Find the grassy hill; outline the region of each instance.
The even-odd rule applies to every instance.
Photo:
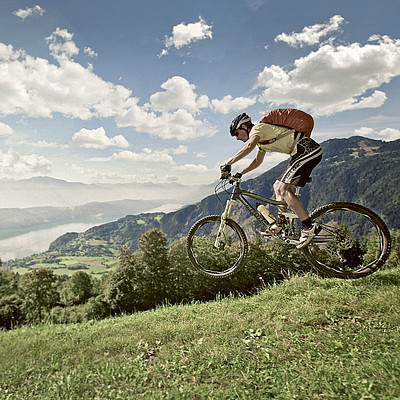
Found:
[[[312,275],[290,277],[284,283],[265,288],[253,297],[225,298],[210,302],[159,308],[155,310],[96,322],[58,326],[25,327],[0,333],[0,399],[24,400],[29,399],[96,399],[100,400],[135,399],[253,399],[400,399],[400,291],[400,270],[384,270],[362,280],[346,281],[320,278]]]

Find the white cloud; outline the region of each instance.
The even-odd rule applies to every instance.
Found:
[[[366,136],[373,135],[374,133],[374,129],[366,127],[361,127],[363,128],[357,129],[354,132],[355,135],[360,136]]]
[[[72,35],[64,30],[58,30],[52,36],[55,40],[51,40],[50,46],[61,66],[56,66],[41,58],[33,58],[20,50],[16,50],[10,45],[0,44],[0,70],[2,74],[2,79],[0,83],[0,113],[4,115],[23,114],[33,117],[44,117],[51,118],[54,113],[60,113],[64,115],[85,120],[95,117],[115,117],[124,106],[131,95],[131,91],[120,85],[114,85],[101,79],[88,69],[70,59],[77,51],[72,43],[65,47],[57,41],[62,36],[66,42],[71,42]]]
[[[283,33],[275,37],[275,42],[280,41],[286,42],[289,46],[294,47],[302,47],[305,45],[314,45],[319,43],[321,38],[339,29],[341,24],[345,21],[343,17],[339,15],[335,15],[330,19],[328,23],[322,24],[317,24],[310,26],[304,28],[302,32],[298,33],[294,33],[289,34]]]
[[[51,172],[52,162],[48,160],[44,157],[36,154],[26,155],[22,155],[18,152],[14,151],[13,149],[9,149],[7,153],[0,152],[0,171],[7,175],[14,175],[19,176],[30,175],[34,174],[45,175]]]
[[[273,65],[265,68],[258,76],[258,86],[266,88],[260,97],[260,101],[275,104],[293,103],[296,107],[312,111],[316,115],[330,115],[341,111],[382,106],[386,99],[386,93],[376,89],[400,75],[400,40],[394,40],[387,36],[382,37],[375,35],[369,39],[370,43],[363,45],[356,43],[338,46],[327,44],[306,56],[295,61],[293,70],[288,71],[279,66]]]
[[[79,50],[75,44],[72,39],[74,34],[70,33],[65,29],[58,28],[48,37],[46,37],[46,42],[48,42],[51,53],[57,60],[61,61],[65,59],[69,60],[79,53]]]
[[[176,155],[187,154],[188,150],[187,146],[182,145],[181,144],[178,148],[174,149],[171,150],[171,153]]]
[[[10,136],[15,134],[15,132],[13,128],[8,125],[1,122],[0,123],[0,137],[5,137]]]
[[[178,25],[174,26],[172,32],[172,36],[168,37],[167,35],[165,38],[165,48],[158,57],[168,54],[168,50],[172,47],[179,49],[192,43],[209,38],[212,39],[212,26],[207,24],[204,19],[200,16],[198,22],[194,23],[185,24],[184,22]]]
[[[180,109],[172,113],[164,113],[158,116],[152,112],[148,113],[135,104],[120,116],[115,119],[119,127],[127,127],[132,126],[139,132],[147,133],[165,139],[175,139],[184,141],[190,139],[207,136],[212,136],[217,130],[205,121],[198,120],[189,112],[183,109]]]
[[[233,98],[231,95],[227,95],[220,100],[216,99],[211,101],[213,107],[215,111],[223,114],[227,114],[232,111],[237,111],[244,110],[249,107],[255,104],[257,100],[256,98],[251,98],[241,97]]]
[[[35,7],[23,9],[17,9],[19,10],[13,12],[14,15],[24,20],[28,17],[33,16],[42,16],[45,12],[45,10],[38,5],[33,6]]]
[[[377,132],[374,129],[366,127],[361,127],[363,128],[357,129],[354,132],[355,135],[364,136],[372,136],[373,138],[380,139],[386,141],[391,141],[400,139],[400,130],[398,129],[390,128],[386,128]]]
[[[138,153],[130,151],[123,151],[118,153],[114,153],[111,158],[113,160],[127,161],[135,163],[147,163],[156,165],[157,164],[170,165],[174,165],[175,163],[172,157],[165,151],[154,151],[148,148],[144,148],[142,153]]]
[[[123,135],[118,135],[112,138],[107,137],[104,129],[105,128],[101,127],[97,129],[89,130],[84,128],[80,130],[73,135],[72,141],[79,146],[85,148],[104,149],[107,147],[114,146],[118,147],[125,148],[129,147],[129,144]]]
[[[202,164],[185,164],[178,166],[173,166],[169,172],[174,175],[168,175],[167,177],[169,181],[175,181],[190,185],[197,184],[208,184],[214,180],[218,179],[219,175],[219,168],[210,169],[206,166]]]
[[[73,171],[84,177],[85,182],[89,183],[104,184],[109,184],[130,183],[134,182],[137,183],[141,183],[148,182],[148,179],[142,177],[142,175],[138,176],[137,174],[124,174],[113,172],[104,172],[97,170],[93,170],[85,168],[79,165],[74,164],[72,167]]]
[[[23,114],[33,117],[52,117],[54,113],[60,113],[66,116],[83,120],[88,120],[94,117],[103,118],[114,117],[119,127],[132,127],[139,132],[145,133],[167,139],[174,138],[181,140],[213,135],[217,130],[206,121],[196,119],[196,115],[210,104],[208,97],[195,93],[196,87],[183,78],[175,76],[165,82],[161,87],[165,90],[151,96],[149,104],[140,107],[138,98],[132,97],[132,92],[123,86],[104,81],[93,72],[92,68],[85,68],[72,59],[78,50],[72,40],[73,36],[68,31],[57,29],[48,39],[51,52],[59,63],[59,66],[52,64],[46,59],[29,57],[25,52],[0,43],[0,70],[2,74],[0,85],[0,114],[7,115]]]
[[[178,76],[174,76],[162,84],[161,87],[164,91],[153,94],[150,98],[150,106],[153,111],[166,112],[180,109],[184,109],[192,113],[196,113],[200,111],[201,108],[207,108],[209,105],[209,101],[208,97],[204,95],[200,96],[195,93],[196,86],[190,83],[185,78]]]
[[[96,52],[89,47],[85,47],[84,52],[88,57],[93,58],[97,57],[99,55]]]
[[[23,141],[19,143],[26,145],[30,147],[43,148],[56,148],[58,147],[57,143],[53,142],[40,141],[36,142],[31,142]]]
[[[126,108],[122,110],[116,120],[118,127],[127,127],[132,126],[139,132],[143,132],[166,139],[174,138],[180,140],[186,140],[204,136],[212,136],[217,130],[206,121],[202,121],[195,118],[201,109],[209,106],[209,100],[207,96],[195,94],[195,86],[189,83],[186,79],[179,76],[176,76],[169,79],[160,86],[165,90],[157,93],[150,96],[150,103],[142,107],[138,106],[138,100],[131,98],[126,104]]]

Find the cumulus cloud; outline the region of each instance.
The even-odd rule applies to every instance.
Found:
[[[150,106],[153,111],[167,112],[182,108],[192,113],[197,113],[203,108],[207,108],[209,105],[209,101],[208,97],[204,95],[200,96],[195,93],[196,87],[184,78],[179,76],[174,76],[162,84],[161,87],[164,91],[153,94],[150,98]]]
[[[386,141],[391,141],[400,139],[400,130],[398,129],[390,128],[386,128],[382,130],[378,131],[375,131],[374,129],[366,127],[361,127],[363,128],[357,129],[354,132],[355,135],[364,136],[372,136],[373,138],[380,139]]]
[[[22,114],[32,117],[43,117],[50,118],[56,113],[83,120],[88,120],[95,117],[100,118],[114,117],[119,127],[132,127],[139,132],[157,136],[166,139],[174,138],[182,140],[204,136],[212,136],[217,130],[207,122],[196,118],[202,108],[210,107],[208,96],[196,94],[196,87],[181,77],[173,77],[162,84],[162,91],[151,96],[150,103],[140,106],[138,98],[132,96],[132,92],[121,85],[105,81],[96,75],[91,68],[85,68],[72,59],[79,51],[73,41],[73,35],[66,30],[58,29],[46,39],[51,52],[60,65],[54,65],[45,59],[31,57],[21,50],[16,50],[10,45],[0,44],[0,68],[2,72],[2,79],[0,83],[0,115],[11,115]]]
[[[65,59],[69,60],[79,53],[79,50],[76,45],[73,41],[73,34],[64,29],[57,28],[49,37],[46,37],[46,41],[49,45],[50,52],[57,60],[61,61]]]
[[[188,82],[185,78],[175,76],[164,82],[161,86],[164,90],[150,96],[150,103],[140,108],[137,99],[130,99],[126,108],[122,110],[116,120],[118,127],[134,127],[137,131],[146,133],[166,139],[175,138],[179,140],[186,140],[204,136],[212,136],[217,130],[206,121],[196,119],[196,116],[202,108],[208,107],[210,103],[208,97],[204,95],[199,95],[195,93],[196,87]]]
[[[152,112],[147,113],[140,106],[134,105],[116,118],[118,127],[134,127],[138,132],[142,132],[166,139],[170,139],[174,138],[183,141],[205,136],[211,136],[217,132],[216,128],[212,126],[206,121],[196,119],[194,115],[184,109],[180,109],[174,112],[157,115]]]
[[[14,15],[24,20],[28,17],[33,16],[42,16],[45,12],[45,10],[38,5],[33,6],[35,7],[23,9],[17,9],[19,10],[13,12]]]
[[[317,24],[310,26],[304,28],[302,32],[289,34],[283,33],[275,37],[275,42],[281,41],[286,42],[289,46],[294,47],[302,47],[305,45],[314,45],[319,43],[321,38],[333,32],[338,30],[345,21],[343,17],[339,15],[334,15],[327,23],[323,24]]]
[[[0,68],[2,72],[2,79],[0,83],[0,95],[2,99],[0,103],[0,113],[4,115],[23,114],[33,117],[44,117],[51,118],[54,113],[58,113],[75,118],[86,120],[96,117],[109,117],[116,116],[127,100],[131,96],[131,92],[122,86],[107,82],[95,75],[92,71],[71,60],[72,56],[78,52],[71,39],[73,37],[64,30],[57,30],[53,35],[49,36],[49,42],[52,53],[60,63],[60,66],[55,65],[44,59],[31,57],[21,50],[16,50],[10,45],[0,44]],[[63,38],[65,46],[58,41]]]
[[[386,99],[386,94],[378,88],[400,75],[400,40],[391,39],[390,37],[374,35],[369,39],[369,43],[363,45],[359,43],[336,46],[332,43],[323,45],[316,51],[295,61],[294,68],[290,71],[279,66],[273,65],[265,68],[258,76],[257,86],[265,88],[260,98],[260,102],[267,102],[273,104],[293,104],[297,107],[312,111],[316,115],[329,115],[342,111],[365,108],[374,108],[382,106]]]
[[[107,137],[104,129],[105,128],[101,127],[97,129],[89,130],[84,128],[75,133],[72,138],[73,143],[77,144],[78,146],[86,148],[103,149],[112,146],[123,148],[130,147],[128,142],[123,135],[118,135],[112,138]]]
[[[212,39],[212,26],[207,24],[204,19],[200,16],[198,22],[186,24],[183,22],[180,24],[173,27],[172,34],[170,37],[166,36],[165,39],[165,48],[158,57],[168,54],[170,48],[173,47],[179,49],[192,43],[209,38]]]
[[[89,47],[85,47],[84,52],[88,57],[93,58],[97,57],[98,55],[94,50]]]
[[[26,155],[22,155],[18,152],[13,150],[14,149],[9,149],[7,153],[0,152],[0,171],[7,175],[23,176],[27,174],[32,174],[45,175],[51,172],[52,162],[48,160],[44,157],[36,154]]]
[[[215,111],[223,114],[227,114],[232,111],[237,111],[244,110],[249,107],[255,104],[257,100],[256,98],[252,98],[240,97],[234,98],[230,95],[226,95],[222,100],[215,99],[211,101],[213,108]]]
[[[10,136],[15,134],[15,132],[13,128],[8,125],[4,123],[0,122],[0,137],[5,137]]]
[[[113,160],[120,160],[127,161],[135,163],[163,164],[164,165],[174,165],[175,163],[172,157],[169,155],[167,151],[161,151],[153,150],[146,148],[140,153],[129,151],[123,151],[118,153],[114,153],[111,158]]]

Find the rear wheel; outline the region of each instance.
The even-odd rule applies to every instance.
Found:
[[[380,217],[366,207],[352,203],[338,202],[325,205],[315,210],[310,214],[310,218],[321,226],[321,231],[304,251],[312,264],[322,275],[342,278],[359,278],[371,274],[381,267],[389,256],[391,244],[390,234],[388,228]]]
[[[221,234],[218,247],[214,246],[221,224],[221,215],[210,215],[199,220],[193,225],[188,234],[186,246],[189,258],[194,268],[203,274],[215,278],[222,278],[230,276],[237,272],[242,265],[247,255],[248,249],[248,243],[244,232],[240,226],[234,221],[228,218],[224,230]]]

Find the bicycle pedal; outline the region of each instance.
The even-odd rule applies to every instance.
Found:
[[[283,232],[276,233],[271,229],[269,228],[265,231],[258,231],[259,234],[265,237],[275,238],[276,239],[280,237],[280,233],[282,233]]]

